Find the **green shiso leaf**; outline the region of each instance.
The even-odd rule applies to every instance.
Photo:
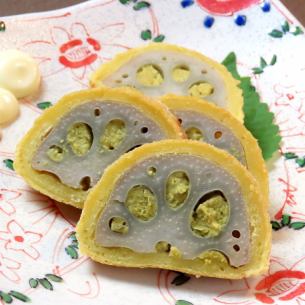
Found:
[[[236,79],[240,81],[239,87],[240,87],[243,93],[244,101],[243,109],[244,113],[244,124],[246,127],[258,141],[260,147],[265,160],[270,159],[274,153],[279,149],[281,138],[279,134],[279,127],[274,122],[274,114],[269,109],[267,104],[262,102],[255,88],[251,83],[250,77],[241,77],[237,71],[236,56],[232,51],[224,60],[222,63],[232,75]]]

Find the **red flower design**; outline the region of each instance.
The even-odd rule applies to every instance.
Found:
[[[11,215],[15,213],[15,208],[11,201],[16,199],[22,195],[19,192],[11,190],[4,189],[0,189],[0,211],[1,211],[8,215]]]
[[[284,85],[278,84],[274,86],[274,91],[276,95],[275,101],[271,106],[272,110],[275,114],[276,121],[280,128],[280,133],[283,139],[282,142],[282,149],[285,153],[286,151],[293,152],[301,153],[304,151],[305,127],[305,92],[294,85]]]
[[[79,23],[73,23],[71,29],[70,33],[63,28],[59,27],[54,27],[52,33],[52,38],[53,42],[58,44],[60,55],[58,59],[61,64],[69,68],[74,69],[80,68],[91,64],[98,58],[97,51],[101,50],[101,46],[99,42],[95,39],[90,36],[87,30],[83,24]]]
[[[255,296],[260,302],[267,304],[274,304],[276,299],[283,301],[288,301],[293,299],[301,295],[305,292],[305,283],[304,281],[305,277],[305,273],[301,271],[286,270],[282,270],[270,275],[260,281],[255,287],[256,291]]]
[[[94,32],[94,38],[92,35],[84,24],[80,22],[76,22],[71,24],[69,29],[59,26],[53,26],[50,31],[50,40],[41,40],[31,41],[23,45],[23,49],[28,50],[39,61],[42,66],[42,70],[45,77],[53,75],[67,68],[70,69],[77,80],[82,80],[88,71],[94,71],[102,61],[109,59],[110,52],[113,52],[113,48],[122,48],[126,49],[128,47],[118,44],[112,43],[110,42],[124,31],[124,23],[116,23],[107,25]],[[53,57],[55,53],[57,58],[54,58],[59,65],[54,65]],[[99,39],[96,38],[97,35]]]
[[[18,282],[20,279],[19,275],[15,272],[15,270],[20,269],[21,264],[18,262],[9,258],[5,257],[0,253],[0,275],[4,276],[7,279],[13,282]]]
[[[274,91],[276,95],[276,100],[275,105],[278,106],[289,106],[293,104],[294,101],[295,103],[299,101],[303,102],[305,98],[305,91],[299,90],[294,86],[293,85],[289,86],[285,85],[277,84],[274,87]]]
[[[9,249],[16,251],[21,251],[32,258],[36,260],[39,256],[39,252],[32,245],[39,242],[42,237],[42,234],[37,233],[29,231],[25,231],[15,220],[11,220],[7,225],[7,231],[0,231],[0,239],[7,241],[4,248]]]
[[[197,0],[198,5],[207,11],[212,14],[223,15],[231,15],[236,12],[240,10],[244,9],[254,4],[256,4],[260,2],[260,0]]]
[[[305,272],[295,269],[304,267],[305,257],[304,257],[298,261],[289,269],[279,262],[272,259],[269,271],[267,276],[266,276],[253,286],[249,286],[249,284],[246,280],[243,286],[222,293],[215,298],[216,302],[224,304],[253,304],[257,302],[267,304],[278,304],[282,303],[291,304],[299,304],[300,300],[303,300],[302,296],[305,292]],[[254,295],[256,302],[252,298]]]

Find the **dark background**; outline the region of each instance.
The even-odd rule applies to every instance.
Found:
[[[49,10],[63,7],[83,2],[86,0],[0,0],[0,16],[4,16],[11,15],[20,14],[28,12],[35,12]],[[281,0],[297,18],[305,25],[305,0]]]

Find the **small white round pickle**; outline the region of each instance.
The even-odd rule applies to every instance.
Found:
[[[5,89],[1,88],[0,89],[0,124],[9,123],[11,122],[18,116],[20,109],[19,103],[15,96],[9,91]]]
[[[22,98],[34,94],[39,88],[41,78],[40,73],[37,62],[29,55],[21,51],[12,49],[13,50],[7,50],[0,52],[0,87],[4,88],[10,91],[14,94],[16,98]]]

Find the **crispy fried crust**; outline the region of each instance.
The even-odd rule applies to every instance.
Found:
[[[242,109],[243,107],[243,99],[241,90],[238,87],[239,82],[235,79],[231,75],[224,66],[213,60],[205,56],[198,52],[181,47],[164,43],[161,44],[157,43],[153,43],[143,47],[135,48],[129,50],[123,53],[118,54],[114,59],[100,66],[91,76],[90,81],[90,85],[93,87],[103,87],[103,80],[134,58],[146,52],[155,51],[169,51],[182,53],[188,56],[195,58],[208,64],[221,75],[224,81],[228,93],[229,104],[227,108],[238,120],[243,121],[244,114]]]
[[[76,92],[69,94],[60,99],[56,105],[46,110],[35,122],[33,126],[24,137],[17,146],[16,157],[14,164],[17,173],[21,175],[31,187],[48,196],[60,202],[66,203],[81,209],[88,193],[87,191],[72,188],[62,183],[53,175],[49,173],[35,170],[31,165],[34,154],[43,141],[45,137],[64,115],[71,111],[75,107],[92,100],[99,101],[107,101],[111,100],[133,105],[142,111],[149,117],[160,125],[162,129],[166,131],[168,138],[176,139],[185,137],[176,119],[167,108],[160,102],[153,101],[132,89],[126,88],[115,89],[107,88],[101,88],[97,89],[93,89]]]
[[[85,203],[84,209],[77,227],[77,237],[79,241],[81,252],[89,256],[93,259],[104,264],[127,267],[154,268],[161,268],[175,270],[199,276],[203,276],[234,279],[238,279],[260,274],[267,270],[271,243],[271,229],[267,212],[265,199],[261,195],[256,181],[248,171],[232,156],[225,152],[205,143],[187,140],[165,140],[144,145],[121,157],[117,161],[107,168],[102,178],[90,193]],[[152,253],[146,254],[134,252],[127,248],[103,247],[95,242],[95,232],[98,220],[109,199],[114,186],[123,173],[141,160],[166,153],[177,154],[187,154],[199,156],[217,164],[226,170],[237,179],[246,202],[250,225],[251,239],[250,259],[248,264],[238,268],[233,268],[224,260],[222,255],[208,260],[197,258],[193,260],[171,257],[163,253]]]

